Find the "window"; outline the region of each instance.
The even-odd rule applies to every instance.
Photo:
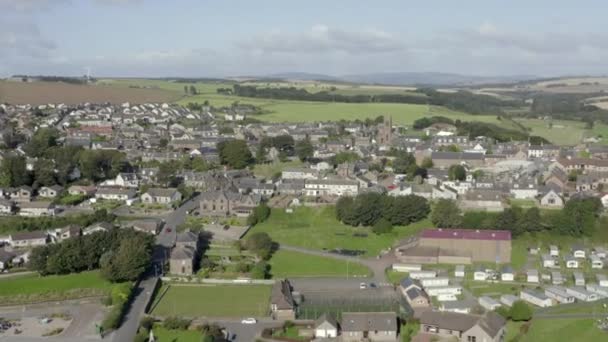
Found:
[[[476,342],[476,336],[467,336],[467,342]]]

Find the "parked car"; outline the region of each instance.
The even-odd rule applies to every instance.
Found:
[[[258,321],[254,318],[246,318],[241,321],[242,324],[256,324],[257,322]]]
[[[367,284],[365,283],[360,283],[360,284],[359,288],[361,289],[365,289],[367,288]]]

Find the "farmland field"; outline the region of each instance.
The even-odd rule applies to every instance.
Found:
[[[129,102],[134,103],[157,102],[170,102],[178,100],[182,94],[171,91],[160,89],[148,89],[122,88],[98,85],[78,85],[55,82],[36,82],[28,83],[0,81],[0,103],[25,104],[31,104],[36,105],[54,103],[76,104],[85,102],[100,103],[106,102],[119,103]]]
[[[269,310],[270,286],[261,285],[184,285],[171,284],[168,290],[165,294],[165,285],[158,292],[163,298],[156,298],[152,308],[152,314],[160,316],[209,317],[260,317],[267,316]]]
[[[506,342],[514,341],[523,342],[549,341],[556,342],[565,342],[576,341],[595,342],[606,341],[608,338],[608,332],[603,332],[597,327],[594,319],[563,319],[554,318],[550,319],[534,319],[530,322],[530,326],[528,332],[516,340],[520,327],[524,324],[519,322],[508,322],[507,327],[507,333],[505,339]]]
[[[366,256],[377,256],[381,250],[388,248],[401,239],[414,234],[425,228],[432,227],[432,223],[428,219],[403,227],[394,227],[393,233],[378,235],[374,234],[370,228],[357,228],[342,224],[335,217],[334,206],[320,208],[314,208],[302,207],[295,209],[293,213],[289,214],[280,209],[273,209],[268,220],[257,225],[250,230],[249,234],[256,232],[267,232],[274,241],[288,245],[319,250],[325,249],[330,250],[339,248],[344,249],[360,251]]]
[[[552,126],[550,127],[547,121],[536,119],[517,119],[518,122],[531,129],[530,135],[537,135],[545,138],[554,144],[565,145],[575,145],[581,142],[582,139],[587,131],[584,128],[584,122],[552,120]]]
[[[367,276],[371,273],[366,267],[360,264],[341,260],[337,260],[329,258],[304,254],[296,252],[281,250],[277,250],[273,255],[269,263],[271,267],[270,271],[273,277],[279,279],[283,278],[302,277],[336,277]]]

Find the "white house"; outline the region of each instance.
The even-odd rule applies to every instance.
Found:
[[[522,290],[520,293],[520,298],[525,301],[534,305],[541,307],[548,307],[553,306],[552,299],[548,297],[543,293],[537,291],[529,290]]]
[[[305,168],[289,168],[282,171],[281,176],[282,179],[310,179],[312,180],[317,179],[319,174],[317,170]]]
[[[315,338],[336,338],[338,334],[338,326],[337,322],[334,318],[324,314],[315,322]]]
[[[545,194],[541,197],[540,202],[541,206],[545,207],[556,208],[562,208],[564,205],[564,201],[562,197],[553,190],[550,190]]]
[[[480,296],[478,300],[479,305],[489,311],[492,311],[501,306],[501,303],[490,297],[486,296]]]
[[[127,201],[134,198],[137,192],[133,189],[111,188],[99,188],[95,194],[96,199],[112,200],[119,201]]]
[[[555,258],[547,254],[543,254],[541,257],[543,267],[548,268],[552,268],[556,266],[556,262]]]
[[[579,266],[579,261],[574,257],[570,255],[569,255],[565,257],[566,264],[566,268],[572,269],[573,268],[578,268]]]
[[[46,187],[48,186],[41,187],[38,191],[39,196],[47,198],[54,198],[58,196],[63,190],[63,187],[62,187],[58,185],[55,185]]]
[[[162,204],[167,205],[178,202],[182,199],[181,193],[175,188],[150,188],[145,193],[141,195],[141,199],[142,203],[153,204]]]
[[[82,230],[82,235],[88,235],[92,234],[96,232],[104,231],[108,231],[112,229],[113,228],[112,224],[105,222],[99,222],[91,225]]]
[[[531,269],[526,272],[527,280],[528,283],[539,283],[539,274],[538,270],[534,269]]]
[[[595,293],[593,293],[587,290],[583,287],[577,286],[573,287],[570,287],[566,288],[566,292],[574,297],[578,300],[586,302],[590,302],[599,300],[601,298]]]
[[[479,268],[475,270],[474,275],[474,280],[479,281],[483,281],[487,280],[488,275],[484,269]]]
[[[564,283],[564,279],[560,271],[554,271],[552,273],[551,271],[552,283],[554,285],[560,285]]]
[[[514,303],[520,299],[520,298],[514,295],[509,294],[505,294],[500,297],[500,302],[505,305],[510,307],[513,306]]]
[[[410,278],[415,279],[435,278],[437,276],[437,272],[433,270],[421,270],[419,271],[410,271],[409,274]]]
[[[557,286],[552,286],[545,289],[545,295],[548,297],[553,299],[562,304],[571,303],[575,302],[575,297],[570,294],[567,293],[565,288]]]
[[[19,210],[19,215],[24,216],[32,217],[47,216],[53,216],[56,214],[56,210],[55,206],[52,202],[44,201],[37,201],[35,202],[23,202],[19,204],[20,212]]]
[[[454,275],[455,277],[460,278],[464,278],[465,276],[465,266],[463,265],[457,265],[455,268]]]
[[[501,280],[504,281],[514,281],[514,273],[513,269],[509,266],[506,266],[502,268],[501,273]]]
[[[585,280],[584,276],[582,272],[573,272],[573,276],[575,285],[578,286],[584,286],[585,284]]]
[[[139,181],[136,174],[134,173],[119,173],[116,177],[114,181],[114,185],[122,187],[135,188],[139,187]]]
[[[420,281],[421,285],[425,288],[429,287],[448,286],[449,284],[449,278],[445,277],[437,277],[435,278],[424,278],[420,279]]]
[[[555,257],[559,256],[559,248],[555,245],[551,245],[549,248],[550,253],[549,254],[550,256]]]
[[[307,196],[353,196],[358,194],[359,190],[359,182],[343,179],[306,179],[304,191]]]
[[[602,287],[608,287],[608,276],[607,276],[604,274],[596,274],[596,278],[598,282],[598,285]]]
[[[594,269],[602,269],[604,266],[603,261],[599,256],[595,255],[591,255],[590,257],[591,267]]]

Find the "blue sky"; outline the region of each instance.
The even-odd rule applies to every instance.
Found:
[[[480,75],[529,75],[546,76],[608,73],[608,5],[605,1],[517,0],[504,1],[450,0],[401,1],[311,0],[300,2],[281,0],[235,1],[177,0],[0,0],[0,76],[19,73],[81,75],[88,66],[96,76],[135,76],[139,77],[170,76],[215,77],[245,75],[263,75],[285,72],[306,72],[336,75],[402,71],[419,72],[430,71]]]

